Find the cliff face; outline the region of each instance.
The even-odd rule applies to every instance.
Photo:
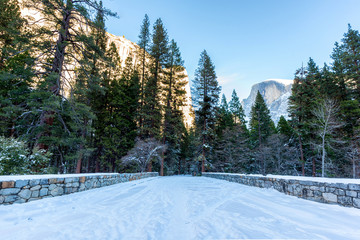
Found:
[[[254,103],[258,90],[263,97],[270,111],[270,114],[274,122],[277,123],[282,115],[288,120],[288,98],[290,97],[293,80],[275,79],[271,79],[264,81],[254,85],[252,87],[249,97],[243,100],[242,103],[248,121],[249,119],[252,106]]]

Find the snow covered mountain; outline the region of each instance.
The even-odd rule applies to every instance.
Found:
[[[249,97],[243,100],[242,104],[248,121],[250,118],[250,114],[252,106],[255,101],[256,95],[258,90],[263,97],[270,111],[271,116],[274,122],[277,123],[282,115],[288,120],[288,98],[290,97],[293,80],[279,79],[269,79],[267,80],[253,85],[250,93]]]

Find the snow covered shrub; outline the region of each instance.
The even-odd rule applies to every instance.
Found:
[[[48,166],[49,165],[49,161],[51,156],[50,152],[46,152],[46,151],[42,149],[35,148],[34,147],[33,152],[28,158],[29,163],[30,173],[44,173],[42,174],[53,172]]]
[[[50,154],[35,148],[32,155],[24,142],[17,140],[13,138],[6,138],[0,136],[0,175],[28,174],[35,173],[39,172],[44,173],[46,172],[46,166],[48,165]]]
[[[148,138],[150,139],[140,140],[142,139],[137,139],[134,148],[129,151],[128,154],[121,159],[123,164],[127,165],[131,163],[136,163],[138,166],[140,172],[145,172],[148,165],[153,159],[160,159],[162,154],[166,151],[166,145],[162,144],[158,141],[152,138]]]
[[[28,173],[27,165],[28,157],[27,159],[28,151],[24,142],[18,141],[16,139],[10,138],[0,137],[0,174],[3,175],[21,174]]]

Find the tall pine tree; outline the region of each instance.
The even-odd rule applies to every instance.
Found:
[[[198,67],[195,72],[195,78],[193,81],[192,99],[196,109],[195,114],[196,122],[196,126],[198,134],[201,140],[201,171],[205,173],[205,160],[211,149],[210,145],[211,145],[214,137],[215,123],[216,119],[215,116],[216,108],[218,103],[219,95],[221,89],[218,85],[217,77],[215,71],[215,67],[205,49],[201,54],[199,62]]]

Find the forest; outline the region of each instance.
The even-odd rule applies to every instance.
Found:
[[[289,120],[283,115],[277,125],[271,119],[269,110],[262,96],[258,93],[247,123],[240,100],[235,89],[229,102],[221,92],[214,64],[206,50],[201,53],[191,90],[194,122],[190,127],[184,123],[184,106],[187,96],[185,88],[188,82],[180,50],[175,40],[170,38],[163,22],[159,17],[152,25],[147,14],[139,25],[138,48],[126,59],[121,59],[116,45],[108,39],[105,22],[108,17],[117,17],[115,13],[104,7],[101,1],[91,0],[0,0],[0,175],[54,173],[159,171],[160,175],[185,174],[200,174],[205,171],[220,172],[360,178],[360,33],[349,26],[341,41],[335,43],[331,56],[332,62],[319,67],[311,57],[306,65],[294,70],[294,82],[289,103]],[[20,13],[23,8],[31,9],[41,14],[41,20],[35,20]]]

